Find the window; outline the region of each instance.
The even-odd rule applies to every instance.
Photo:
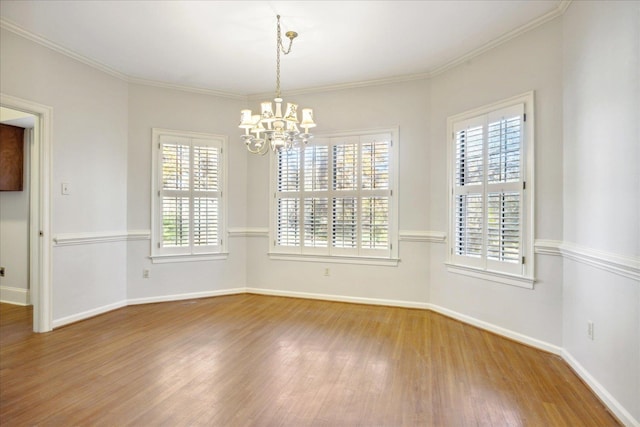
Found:
[[[212,259],[224,252],[224,182],[225,161],[223,156],[226,137],[214,135],[158,129],[153,129],[152,136],[154,154],[152,188],[153,205],[152,224],[152,259],[157,262]]]
[[[451,138],[449,146],[450,172],[450,209],[449,270],[529,288],[533,287],[533,195],[533,94],[531,93],[494,105],[485,107],[450,118],[448,122]]]
[[[356,132],[314,139],[306,145],[278,152],[273,157],[274,182],[273,197],[274,201],[272,225],[272,253],[318,257],[329,256],[350,258],[397,259],[397,215],[395,167],[398,129],[371,132]]]

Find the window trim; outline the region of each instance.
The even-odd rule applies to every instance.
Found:
[[[366,252],[361,254],[341,253],[340,248],[334,248],[333,253],[322,253],[314,248],[302,252],[302,245],[293,247],[281,247],[275,245],[276,236],[277,208],[277,158],[275,153],[270,152],[270,169],[269,242],[269,258],[275,260],[286,260],[302,262],[329,262],[370,265],[390,265],[397,266],[399,261],[398,252],[399,241],[398,230],[398,214],[399,200],[398,196],[399,168],[399,126],[389,126],[391,127],[330,132],[316,135],[315,138],[320,139],[359,137],[386,133],[391,135],[390,159],[389,164],[392,172],[390,178],[390,191],[392,202],[389,211],[390,218],[389,225],[389,239],[390,247],[388,255],[378,256]],[[326,250],[331,251],[330,243]],[[330,189],[329,194],[334,192]]]
[[[447,118],[447,216],[449,236],[445,264],[449,272],[529,289],[533,289],[535,281],[535,258],[534,247],[535,225],[535,143],[534,90],[513,97],[479,107]],[[489,115],[493,112],[513,106],[519,104],[524,104],[524,112],[526,119],[523,123],[524,148],[523,153],[524,158],[521,164],[523,169],[522,179],[526,184],[522,200],[523,207],[522,212],[523,224],[521,242],[522,254],[525,258],[522,274],[512,274],[500,271],[492,270],[488,266],[478,267],[458,262],[454,254],[455,248],[455,210],[453,205],[455,189],[454,175],[455,145],[455,138],[454,129],[457,122],[471,119],[483,115]]]
[[[224,135],[157,128],[152,128],[152,161],[151,184],[151,244],[149,257],[154,264],[159,263],[185,262],[219,260],[226,259],[228,255],[227,246],[227,177],[228,137]],[[219,230],[220,242],[218,251],[193,251],[193,247],[189,246],[189,252],[171,253],[164,252],[158,248],[160,240],[162,219],[160,218],[161,210],[158,194],[161,188],[160,161],[161,152],[160,147],[160,140],[161,136],[170,136],[182,138],[212,140],[220,144],[222,160],[221,164],[222,172],[218,178],[221,183],[220,189],[219,224]]]

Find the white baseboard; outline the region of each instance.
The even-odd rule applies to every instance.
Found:
[[[640,421],[635,419],[594,377],[565,349],[563,349],[561,355],[564,360],[569,364],[576,373],[592,390],[621,422],[626,426],[640,427]]]
[[[165,302],[178,301],[182,300],[203,298],[219,296],[242,294],[247,292],[245,288],[235,288],[231,289],[219,290],[213,291],[197,292],[193,293],[177,294],[161,296],[129,299],[127,301],[127,305],[136,305],[152,303]]]
[[[106,305],[69,316],[64,317],[59,319],[53,319],[52,325],[54,329],[66,325],[90,318],[113,310],[127,306],[127,301],[123,300],[115,303]]]
[[[399,307],[410,308],[425,309],[429,308],[427,303],[422,303],[407,301],[357,297],[352,297],[339,295],[321,294],[298,292],[267,289],[259,288],[246,288],[245,292],[255,294],[298,298],[319,300],[373,305]]]
[[[479,328],[530,346],[553,354],[562,355],[562,348],[552,344],[539,340],[530,337],[502,327],[483,321],[467,315],[462,314],[434,304],[429,304],[429,309],[435,312]]]
[[[30,294],[28,289],[3,286],[0,289],[0,302],[5,303],[24,306],[30,305]]]

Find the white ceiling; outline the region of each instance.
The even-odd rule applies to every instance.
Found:
[[[270,92],[275,90],[275,41],[276,15],[280,13],[283,31],[292,30],[299,32],[291,54],[282,57],[282,92],[436,72],[449,64],[497,41],[509,34],[558,14],[567,1],[554,0],[390,1],[131,1],[26,1],[0,0],[0,13],[4,27],[29,33],[74,54],[131,78],[219,91],[242,95]]]

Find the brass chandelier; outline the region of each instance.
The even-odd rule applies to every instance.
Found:
[[[286,55],[290,53],[293,41],[298,35],[295,31],[289,31],[284,34],[289,40],[289,45],[286,50],[282,43],[280,20],[280,15],[277,15],[277,48],[276,75],[275,114],[272,102],[266,101],[261,103],[261,113],[254,115],[250,109],[241,109],[241,120],[239,128],[246,130],[241,137],[250,153],[265,155],[269,150],[276,151],[284,149],[288,150],[300,142],[306,144],[313,136],[308,130],[316,126],[313,117],[313,111],[310,107],[302,109],[302,119],[300,123],[297,115],[298,105],[294,103],[286,103],[285,115],[282,114],[283,99],[281,98],[280,79],[280,52]],[[298,129],[298,122],[303,130]]]

